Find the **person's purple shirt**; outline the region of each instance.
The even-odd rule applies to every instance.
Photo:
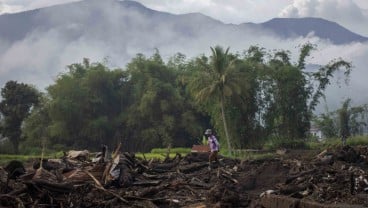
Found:
[[[219,151],[219,144],[217,138],[213,135],[212,135],[208,137],[208,142],[212,153],[214,151]]]

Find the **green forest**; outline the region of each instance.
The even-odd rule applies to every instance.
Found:
[[[232,53],[229,48],[218,46],[210,47],[208,55],[202,55],[189,59],[184,54],[176,53],[165,62],[157,49],[150,58],[138,53],[124,68],[109,68],[107,61],[91,62],[88,58],[67,66],[66,72],[59,74],[54,83],[47,87],[44,92],[31,85],[10,80],[1,89],[0,116],[0,138],[8,138],[11,148],[6,150],[15,153],[27,153],[33,148],[40,148],[44,144],[47,148],[59,150],[72,148],[98,150],[104,144],[112,147],[121,142],[123,151],[149,151],[153,148],[178,147],[190,147],[201,142],[204,130],[208,128],[214,129],[224,151],[248,148],[261,148],[269,141],[287,141],[297,143],[313,138],[309,133],[312,123],[317,124],[326,137],[338,137],[342,134],[348,136],[361,133],[360,129],[365,123],[360,119],[367,111],[365,106],[351,107],[349,98],[338,111],[324,113],[317,116],[313,114],[316,107],[323,99],[326,88],[330,85],[335,74],[342,74],[347,81],[353,65],[341,59],[335,59],[313,71],[306,70],[306,61],[317,47],[308,43],[300,47],[297,61],[293,62],[289,51],[277,50],[269,52],[259,46],[252,46],[240,53]]]

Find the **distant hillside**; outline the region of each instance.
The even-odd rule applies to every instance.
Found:
[[[364,95],[367,90],[366,79],[366,47],[368,43],[360,44],[349,44],[355,42],[367,42],[367,38],[352,32],[333,22],[318,18],[303,18],[299,19],[285,18],[278,18],[262,23],[227,24],[199,13],[192,13],[179,15],[153,10],[133,1],[103,0],[86,0],[11,14],[0,15],[0,87],[4,86],[7,81],[12,80],[33,84],[40,89],[44,89],[55,81],[56,77],[61,73],[65,73],[66,66],[79,62],[88,57],[93,62],[106,60],[109,66],[123,68],[139,53],[150,57],[157,48],[165,62],[177,52],[184,54],[189,58],[196,57],[203,53],[210,53],[209,47],[217,45],[230,48],[231,52],[240,54],[245,50],[254,45],[262,47],[268,50],[276,49],[295,50],[291,52],[297,55],[297,47],[309,41],[308,37],[315,36],[319,38],[309,39],[324,50],[328,50],[328,56],[318,57],[319,61],[314,63],[315,59],[309,64],[320,64],[332,58],[339,57],[346,58],[356,66],[352,74],[351,90],[343,95],[342,88],[336,88],[336,92],[332,93],[334,97],[347,96],[357,99],[366,100]],[[351,57],[351,53],[360,52]],[[335,107],[341,101],[335,101]],[[347,44],[342,46],[337,44]]]
[[[194,39],[199,38],[204,35],[241,35],[245,36],[250,33],[255,34],[270,35],[274,34],[280,38],[292,38],[300,36],[306,36],[311,33],[320,38],[329,40],[335,44],[344,44],[352,42],[358,42],[367,41],[368,38],[354,33],[333,22],[318,18],[303,18],[299,19],[289,18],[277,18],[260,24],[246,23],[238,25],[226,24],[206,16],[198,13],[194,13],[179,15],[156,11],[145,7],[141,4],[133,1],[95,0],[85,0],[87,1],[76,2],[12,14],[5,14],[0,16],[0,40],[6,41],[10,43],[21,40],[31,34],[56,30],[68,40],[72,41],[86,35],[90,37],[101,38],[106,37],[106,39],[111,38],[117,34],[124,38],[134,39],[135,34],[140,33],[138,37],[147,40],[151,40],[154,34],[154,42],[167,41],[174,44],[177,39]]]
[[[260,24],[259,26],[272,31],[279,36],[283,38],[292,38],[297,36],[301,36],[306,37],[309,33],[313,33],[316,36],[322,39],[326,39],[330,40],[333,44],[343,44],[353,42],[363,42],[368,40],[368,38],[357,34],[350,31],[336,23],[319,18],[275,18],[271,20]]]

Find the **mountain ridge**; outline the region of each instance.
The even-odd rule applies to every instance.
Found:
[[[268,21],[261,23],[226,24],[220,21],[200,13],[174,14],[154,10],[146,7],[142,4],[134,1],[98,0],[86,0],[82,1],[63,4],[16,13],[0,15],[0,34],[0,39],[12,42],[21,40],[31,33],[36,30],[49,30],[52,28],[74,23],[78,24],[83,27],[85,32],[90,32],[95,20],[101,25],[106,25],[103,20],[109,21],[106,9],[110,9],[117,13],[127,13],[123,18],[115,20],[121,24],[131,25],[129,27],[140,27],[140,26],[134,19],[134,15],[139,14],[148,22],[145,26],[158,23],[175,29],[175,32],[183,32],[184,35],[193,35],[193,37],[198,37],[200,33],[195,30],[205,31],[208,30],[215,31],[228,30],[232,32],[245,34],[251,31],[256,31],[259,33],[272,34],[282,39],[287,39],[299,37],[306,37],[311,34],[322,39],[330,40],[334,44],[347,44],[353,42],[363,42],[368,41],[368,38],[351,31],[334,22],[320,18],[274,18]],[[60,11],[71,12],[70,16]],[[152,28],[141,28],[143,32]],[[79,16],[78,11],[87,16]],[[53,18],[46,18],[51,14]],[[122,27],[117,24],[113,27]],[[51,21],[54,19],[58,21]]]
[[[227,24],[200,13],[178,14],[157,11],[146,7],[140,3],[132,1],[100,0],[86,0],[15,13],[0,15],[0,86],[4,85],[8,80],[15,80],[36,85],[39,89],[44,89],[52,83],[59,74],[65,73],[66,67],[73,63],[79,63],[83,58],[87,58],[94,62],[104,60],[112,68],[118,68],[123,67],[139,54],[149,56],[158,50],[163,60],[167,61],[177,53],[184,54],[188,59],[197,57],[204,53],[210,54],[209,47],[217,45],[225,47],[230,47],[231,51],[241,55],[248,47],[257,46],[266,50],[287,50],[294,54],[299,54],[298,47],[309,42],[320,48],[313,53],[318,54],[309,60],[309,64],[323,64],[337,56],[353,63],[356,67],[352,73],[352,90],[338,88],[330,93],[333,97],[352,96],[363,102],[362,95],[368,90],[365,83],[366,72],[367,42],[357,44],[358,41],[366,41],[365,37],[343,29],[336,23],[327,20],[311,18],[297,19],[273,19],[260,23]],[[338,30],[324,37],[312,29],[298,33],[293,25],[301,23],[285,24],[286,22],[314,21],[329,25]],[[343,41],[334,38],[339,32],[339,28],[345,35]],[[291,27],[290,32],[280,26]],[[319,30],[327,28],[317,28]]]
[[[271,30],[277,34],[282,37],[292,37],[293,35],[306,37],[310,32],[315,32],[314,36],[315,35],[323,39],[330,39],[333,35],[334,39],[331,41],[336,44],[343,44],[349,42],[364,42],[368,40],[368,38],[353,32],[347,29],[339,24],[338,23],[321,18],[311,17],[306,17],[304,18],[274,18],[270,20],[260,24],[264,28]]]

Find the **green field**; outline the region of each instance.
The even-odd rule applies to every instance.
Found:
[[[233,157],[241,159],[261,159],[272,158],[275,154],[275,150],[285,145],[285,140],[284,143],[280,142],[271,142],[266,145],[268,151],[250,152],[246,151],[234,152]],[[321,142],[313,141],[305,142],[300,146],[304,146],[300,149],[318,150],[322,150],[328,148],[332,148],[336,147],[341,146],[341,141],[337,137],[332,139],[327,139]],[[24,162],[26,162],[32,159],[39,158],[41,157],[41,154],[18,155],[6,154],[0,154],[0,167],[6,164],[12,160],[18,160]],[[165,148],[156,148],[147,153],[136,152],[136,156],[137,158],[149,160],[152,159],[156,159],[161,160],[165,159],[168,150]],[[368,145],[368,138],[365,136],[357,136],[348,139],[347,144],[351,146],[364,145]],[[171,148],[170,151],[169,157],[172,158],[176,156],[176,153],[178,153],[183,157],[188,154],[192,150],[189,148]],[[63,154],[61,151],[52,153],[49,151],[45,154],[45,158],[60,158]],[[222,151],[221,153],[228,157],[227,151]],[[295,142],[293,143],[287,145],[294,146]],[[299,145],[300,141],[297,145]]]
[[[26,162],[36,158],[41,158],[41,155],[34,154],[28,155],[20,155],[4,154],[0,154],[0,166],[6,165],[9,161],[14,160],[18,160],[24,162]],[[136,157],[142,159],[150,160],[151,159],[156,159],[161,160],[165,159],[167,153],[167,149],[164,148],[160,149],[157,148],[148,153],[136,153]],[[178,153],[183,157],[190,152],[190,148],[172,148],[170,151],[169,157],[172,158],[176,156],[176,153]],[[46,153],[45,158],[59,158],[62,156],[62,152],[57,152],[52,154],[47,154]]]
[[[38,156],[32,155],[12,155],[4,154],[0,154],[0,166],[2,166],[8,163],[9,161],[14,160],[18,160],[24,162],[28,161],[35,158],[39,158]]]

